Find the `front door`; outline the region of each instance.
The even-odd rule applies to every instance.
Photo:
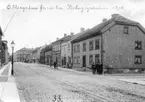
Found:
[[[84,55],[82,59],[83,59],[82,62],[82,67],[86,67],[86,55]]]

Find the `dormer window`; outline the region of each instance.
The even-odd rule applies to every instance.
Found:
[[[124,26],[124,34],[129,34],[128,30],[129,31],[128,29],[130,28],[128,26]]]

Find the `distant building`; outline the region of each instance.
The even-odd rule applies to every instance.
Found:
[[[92,62],[97,62],[98,60],[102,63],[104,68],[110,67],[111,68],[145,68],[145,29],[137,22],[128,19],[118,14],[113,14],[111,19],[107,20],[105,19],[104,18],[100,24],[87,31],[83,34],[72,41],[73,51],[72,55],[73,59],[73,67],[91,67]]]
[[[39,63],[44,64],[45,64],[45,47],[48,45],[43,45],[45,46],[40,47],[40,49],[39,49],[37,54],[39,55]]]
[[[15,52],[16,57],[16,61],[19,62],[25,62],[29,63],[32,62],[32,49],[24,48],[21,49]]]
[[[40,58],[40,55],[41,47],[38,47],[32,50],[32,62],[34,63],[38,63]]]
[[[52,45],[50,45],[52,44],[48,45],[45,47],[45,52],[44,50],[45,54],[44,52],[45,56],[45,64],[48,65],[53,65],[52,60]]]

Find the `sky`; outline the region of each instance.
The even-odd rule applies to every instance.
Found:
[[[1,0],[0,3],[0,25],[4,33],[3,39],[8,41],[9,52],[11,52],[11,41],[14,40],[15,44],[15,51],[16,51],[24,47],[30,48],[34,48],[48,44],[49,44],[57,39],[55,38],[62,38],[65,32],[68,36],[72,32],[76,33],[75,34],[80,32],[80,28],[84,28],[86,29],[91,28],[97,25],[102,22],[102,19],[107,18],[105,19],[110,19],[112,14],[116,13],[121,15],[127,18],[138,22],[144,27],[145,27],[145,8],[144,3],[145,5],[145,0]],[[79,8],[83,8],[83,10],[81,9]],[[87,9],[90,8],[92,9]]]

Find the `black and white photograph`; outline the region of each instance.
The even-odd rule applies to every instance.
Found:
[[[145,102],[145,0],[1,0],[0,3],[0,102]]]

